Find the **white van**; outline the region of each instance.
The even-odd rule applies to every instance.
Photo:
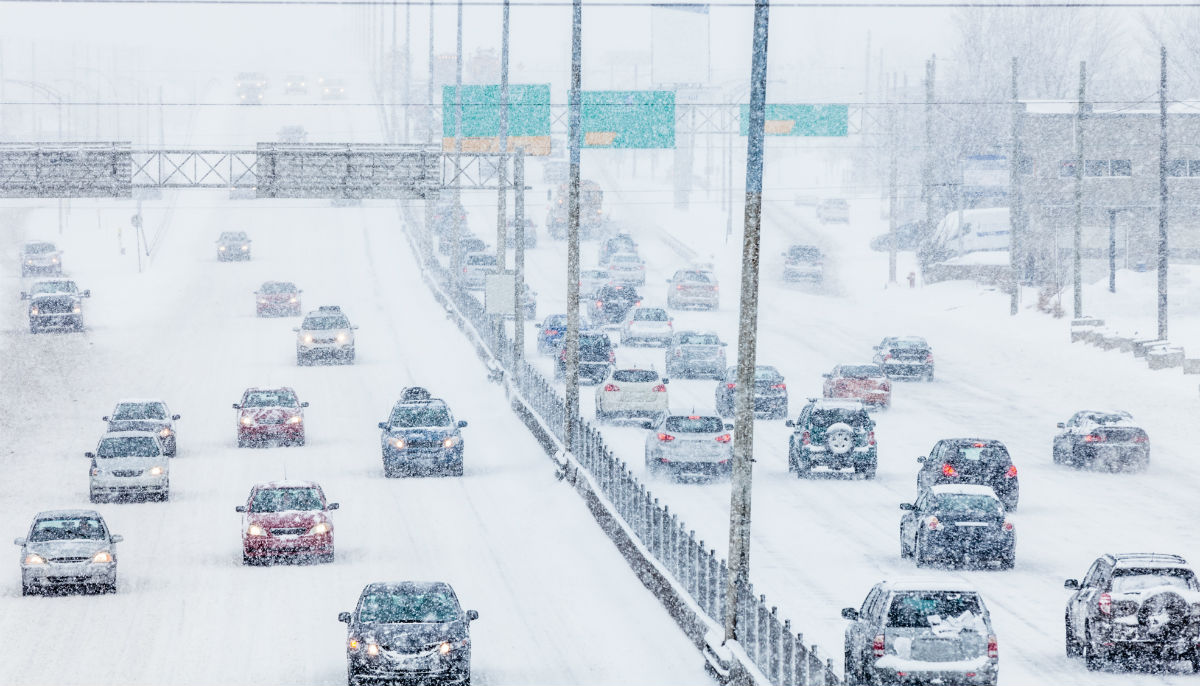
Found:
[[[1008,251],[1010,247],[1010,237],[1011,229],[1009,207],[974,209],[951,212],[941,221],[929,239],[930,246],[938,248],[948,257],[958,256],[978,251]]]

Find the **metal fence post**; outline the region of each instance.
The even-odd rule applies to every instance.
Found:
[[[779,683],[781,679],[780,660],[780,650],[781,628],[778,616],[778,610],[777,606],[772,606],[769,617],[770,631],[769,641],[770,649],[769,653],[770,677],[773,683]]]
[[[783,625],[783,633],[781,643],[781,659],[782,673],[780,679],[780,683],[784,686],[795,686],[794,643],[794,638],[791,632],[791,624],[790,619],[785,619]]]
[[[795,639],[797,680],[800,686],[810,686],[811,682],[809,671],[808,651],[803,642],[803,634],[797,633]]]

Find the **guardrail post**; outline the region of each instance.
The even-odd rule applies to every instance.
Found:
[[[803,644],[803,633],[797,633],[795,638],[796,660],[795,658],[797,676],[797,680],[800,686],[811,686],[811,680],[809,672],[809,664],[807,647]]]
[[[715,600],[719,610],[713,620],[720,621],[724,618],[727,611],[727,594],[714,589]],[[716,578],[723,581],[728,577],[727,562],[722,558],[719,562],[719,572]],[[713,586],[720,586],[720,581]]]
[[[794,637],[791,631],[791,624],[790,619],[785,619],[783,625],[783,633],[781,641],[781,661],[782,673],[780,679],[781,686],[795,686],[794,641]]]
[[[680,545],[681,528],[678,522],[678,515],[672,515],[670,524],[668,556],[668,567],[676,579],[680,579],[679,558],[678,552]]]
[[[723,617],[723,611],[718,600],[718,595],[723,595],[720,590],[725,577],[721,576],[722,570],[718,569],[718,564],[715,555],[715,550],[709,548],[707,561],[708,567],[709,589],[708,589],[706,609],[710,618],[719,622]]]
[[[781,679],[780,660],[780,647],[781,629],[778,617],[778,607],[772,605],[769,616],[769,665],[770,669],[769,674],[773,683],[780,683]]]

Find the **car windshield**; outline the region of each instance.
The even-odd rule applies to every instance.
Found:
[[[296,288],[294,284],[289,282],[265,282],[260,289],[260,292],[264,294],[273,294],[292,293],[296,291]]]
[[[611,343],[606,335],[581,335],[579,345],[581,353],[585,353],[593,355],[602,355],[607,354],[611,347]]]
[[[755,368],[755,379],[756,383],[776,383],[782,380],[782,376],[774,367],[766,366],[759,366]]]
[[[112,420],[163,420],[167,418],[166,408],[162,403],[154,402],[144,403],[140,402],[132,403],[119,403],[112,414]]]
[[[157,441],[153,436],[129,436],[125,437],[112,437],[101,439],[96,454],[100,458],[111,458],[132,456],[137,457],[155,457],[161,454]]]
[[[977,494],[941,494],[936,497],[936,509],[941,512],[949,514],[954,513],[984,513],[988,514],[997,513],[1003,513],[1002,504],[994,497]]]
[[[55,248],[54,244],[46,242],[41,242],[37,243],[29,243],[25,245],[24,252],[28,254],[42,254],[54,252]]]
[[[888,615],[888,626],[910,628],[928,628],[946,619],[960,616],[966,613],[977,614],[981,612],[978,596],[973,593],[937,591],[909,591],[895,594]]]
[[[630,369],[628,370],[620,370],[614,371],[612,376],[613,380],[618,382],[639,383],[647,383],[657,381],[659,377],[658,373],[651,370]]]
[[[458,606],[452,595],[443,591],[431,591],[423,593],[411,592],[376,592],[365,595],[361,600],[358,612],[358,621],[365,623],[443,623],[455,621],[459,618]]]
[[[720,341],[718,336],[714,334],[705,334],[685,333],[679,335],[678,343],[684,345],[719,345]]]
[[[449,411],[443,404],[414,404],[396,407],[393,411],[388,424],[393,427],[421,427],[448,426],[451,422]]]
[[[709,274],[701,271],[686,271],[676,273],[674,280],[683,282],[706,283],[711,283],[713,280]]]
[[[840,408],[817,408],[812,413],[810,422],[813,427],[823,429],[838,423],[844,423],[856,428],[868,426],[871,421],[865,410],[860,410]]]
[[[861,365],[857,366],[844,366],[840,368],[840,376],[844,378],[862,379],[880,377],[884,376],[883,370],[878,365]]]
[[[1127,413],[1122,412],[1118,413],[1112,413],[1096,412],[1084,414],[1080,418],[1080,422],[1090,422],[1100,424],[1106,424],[1127,422],[1133,418]]]
[[[811,246],[793,246],[789,249],[787,257],[792,260],[800,260],[815,261],[821,258],[820,250]]]
[[[33,284],[31,291],[33,295],[57,293],[75,293],[77,289],[73,281],[43,281]]]
[[[634,312],[633,320],[638,321],[668,321],[669,319],[666,311],[661,309],[656,309],[642,308]]]
[[[948,455],[948,459],[959,460],[976,463],[981,461],[988,462],[1009,462],[1010,458],[1005,448],[998,444],[973,443],[961,445],[952,446]]]
[[[262,390],[250,391],[246,393],[242,402],[242,407],[294,407],[298,405],[295,395],[290,390]]]
[[[343,315],[321,315],[307,317],[302,324],[302,328],[306,330],[322,330],[345,329],[351,328],[347,317]]]
[[[913,338],[914,339],[890,339],[883,347],[895,349],[924,349],[928,347],[926,340]]]
[[[497,259],[496,255],[486,254],[472,254],[467,256],[467,264],[471,265],[492,266],[497,264]]]
[[[35,522],[28,538],[30,542],[40,542],[56,540],[102,540],[106,538],[106,530],[103,522],[99,518],[83,516],[81,517],[61,517],[40,519]]]
[[[1135,592],[1153,588],[1168,587],[1186,590],[1200,590],[1194,575],[1190,570],[1178,568],[1117,568],[1113,570],[1112,591],[1116,593],[1124,593]]]
[[[615,263],[640,263],[641,259],[637,255],[629,254],[616,254],[612,256],[611,261]]]
[[[247,240],[247,234],[244,232],[225,232],[220,235],[220,241],[243,241]]]
[[[670,432],[689,433],[718,433],[724,431],[724,422],[720,417],[706,416],[671,416],[665,420],[665,429]]]
[[[607,272],[600,270],[588,270],[583,272],[582,273],[582,278],[587,279],[607,279]]]
[[[322,510],[323,506],[319,491],[315,488],[304,487],[290,488],[275,488],[259,490],[255,494],[250,508],[252,512],[262,512],[266,513],[286,511],[303,511]]]

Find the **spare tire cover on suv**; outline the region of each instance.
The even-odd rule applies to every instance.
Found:
[[[842,455],[850,452],[853,448],[855,443],[854,438],[854,430],[849,424],[842,422],[837,422],[828,427],[825,434],[825,440],[827,448],[830,452],[836,455]]]
[[[1176,592],[1164,589],[1151,595],[1143,601],[1138,611],[1138,621],[1146,630],[1148,637],[1164,640],[1172,640],[1179,637],[1185,630],[1190,610],[1187,602]]]

